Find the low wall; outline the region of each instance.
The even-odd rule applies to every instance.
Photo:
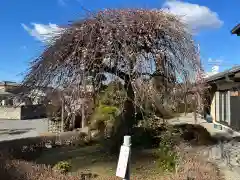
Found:
[[[33,119],[42,118],[46,118],[46,107],[42,105],[23,105],[25,106],[21,106],[21,119]]]
[[[0,107],[0,119],[21,119],[21,107],[15,107],[17,108],[11,107]]]
[[[15,120],[26,119],[30,119],[45,118],[46,116],[46,110],[45,106],[41,105],[23,105],[25,106],[15,107],[1,106],[0,109],[0,119],[11,119]]]

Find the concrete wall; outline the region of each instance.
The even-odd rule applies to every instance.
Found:
[[[19,107],[16,108],[12,107],[0,107],[0,119],[20,119],[21,117],[21,108]]]
[[[19,87],[20,86],[15,85],[11,85],[7,84],[8,85],[1,84],[0,86],[0,90],[5,92],[6,91],[10,91]]]
[[[46,117],[46,107],[42,105],[23,105],[25,106],[21,106],[21,119],[29,119],[44,118]]]
[[[1,91],[5,91],[5,89],[6,89],[4,85],[0,85],[0,89]]]
[[[45,118],[46,116],[46,109],[44,106],[40,105],[23,105],[25,106],[16,107],[12,107],[0,106],[0,119],[18,119],[16,120],[25,119],[30,119],[41,118]]]

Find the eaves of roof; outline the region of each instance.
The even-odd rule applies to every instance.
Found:
[[[232,75],[237,73],[240,72],[240,65],[236,66],[232,68],[222,72],[216,74],[209,77],[204,80],[209,83],[214,81],[219,80],[225,77],[226,76]]]

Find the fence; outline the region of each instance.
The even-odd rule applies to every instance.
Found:
[[[61,133],[62,127],[61,121],[58,121],[48,120],[48,132],[55,133],[59,133],[57,134]]]

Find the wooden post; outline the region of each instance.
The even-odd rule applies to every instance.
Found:
[[[193,96],[193,106],[194,120],[195,124],[197,124],[197,101],[195,93]]]
[[[184,97],[184,101],[185,107],[184,109],[185,113],[185,117],[187,114],[188,109],[187,98],[187,94],[185,94]]]
[[[82,125],[81,127],[84,128],[86,126],[85,123],[85,113],[84,100],[86,99],[82,98],[82,102],[81,107],[82,105],[81,109],[82,123],[81,121]]]
[[[62,99],[62,103],[61,114],[61,132],[64,132],[64,108],[65,102],[64,104],[64,99]]]
[[[83,89],[82,98],[82,102],[81,107],[82,105],[81,109],[82,121],[82,127],[83,129],[86,125],[85,120],[86,122],[85,113],[85,106],[86,92],[86,84],[85,69],[85,64],[83,64],[82,70],[83,72],[82,77],[83,83],[82,81]]]
[[[72,129],[75,129],[76,115],[77,114],[73,113],[72,122]]]

